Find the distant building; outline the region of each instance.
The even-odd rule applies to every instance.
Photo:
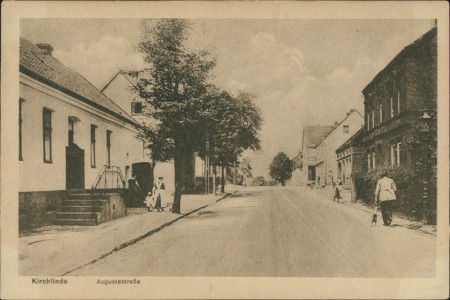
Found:
[[[82,191],[90,189],[107,168],[110,188],[123,187],[123,182],[132,176],[130,167],[135,163],[148,163],[149,159],[144,152],[143,141],[136,138],[138,123],[131,116],[79,74],[64,65],[52,56],[52,46],[45,44],[34,44],[25,39],[20,38],[19,109],[19,201],[20,229],[27,229],[49,224],[58,219],[62,224],[64,220],[71,224],[92,223],[96,220],[79,221],[91,212],[72,212],[66,207],[64,213],[58,210],[70,191]],[[117,203],[108,209],[109,218],[114,218],[123,213],[123,204]]]
[[[315,126],[307,126],[303,129],[302,140],[302,149],[303,161],[301,167],[301,174],[296,174],[296,177],[298,177],[302,185],[304,185],[312,181],[316,181],[317,178],[316,173],[316,167],[318,159],[317,160],[316,146],[320,141],[334,129],[334,126],[325,126],[317,125]]]
[[[287,180],[286,183],[287,185],[296,186],[301,185],[303,176],[302,172],[303,168],[303,155],[301,151],[292,159],[293,167],[292,165],[293,169],[291,179]]]
[[[403,138],[409,130],[421,123],[424,112],[428,115],[436,111],[437,105],[437,48],[436,44],[437,28],[435,27],[406,47],[383,69],[375,77],[363,90],[365,111],[365,144],[367,161],[366,165],[368,170],[381,166],[399,165],[411,162],[412,158],[411,150],[405,145]]]
[[[352,200],[355,199],[355,186],[356,178],[360,177],[365,172],[366,168],[366,161],[365,152],[363,144],[364,128],[361,128],[343,144],[338,148],[336,150],[338,170],[337,176],[342,180],[344,187],[350,188],[352,192]]]
[[[316,144],[315,149],[316,154],[315,169],[318,182],[320,176],[320,185],[329,185],[339,177],[336,149],[340,146],[359,130],[363,127],[364,118],[356,109],[351,109],[343,120],[335,125],[331,131],[327,134]]]

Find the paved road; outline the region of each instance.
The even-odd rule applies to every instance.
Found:
[[[376,227],[370,227],[370,216],[366,213],[319,196],[316,192],[300,188],[271,188],[265,187],[242,191],[228,198],[176,223],[160,232],[88,266],[69,274],[99,276],[112,275],[135,276],[217,276],[344,277],[435,277],[436,240],[434,236],[424,234],[398,226],[385,227],[380,224]]]

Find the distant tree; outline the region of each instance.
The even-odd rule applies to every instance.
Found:
[[[144,61],[150,65],[149,78],[140,80],[136,88],[140,96],[148,101],[152,108],[147,114],[156,121],[155,128],[144,127],[142,135],[146,137],[150,145],[152,152],[153,159],[163,161],[173,159],[175,171],[175,189],[172,212],[180,214],[181,196],[181,184],[184,177],[182,165],[185,157],[192,153],[196,146],[195,142],[201,129],[199,113],[201,109],[199,100],[207,91],[207,81],[210,77],[210,71],[215,67],[215,61],[206,50],[194,51],[187,50],[186,43],[190,26],[189,21],[180,19],[161,19],[157,21],[145,20],[141,23],[142,38],[138,46],[139,51],[144,54]]]
[[[285,186],[285,181],[291,178],[292,174],[292,162],[287,155],[283,152],[279,152],[274,158],[271,163],[269,169],[271,178],[279,182],[284,186]]]
[[[263,176],[259,176],[255,178],[254,178],[252,182],[252,185],[255,186],[265,186],[267,183],[264,177]]]
[[[276,186],[278,182],[276,180],[270,179],[266,182],[267,187],[268,186]]]

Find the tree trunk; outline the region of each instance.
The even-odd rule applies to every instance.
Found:
[[[175,185],[174,198],[172,208],[172,213],[177,213],[177,214],[181,213],[181,189],[183,174],[183,165],[182,167],[183,159],[183,154],[182,152],[177,145],[177,141],[175,141],[175,150],[174,161]]]
[[[213,168],[213,193],[215,197],[217,194],[216,189],[217,191],[216,186],[216,166],[214,163]]]
[[[224,188],[225,182],[225,168],[224,164],[222,164],[221,169],[222,180],[221,185],[221,192],[224,193],[225,193],[225,186]]]
[[[236,185],[237,183],[237,169],[236,165],[234,165],[233,176],[233,185]]]

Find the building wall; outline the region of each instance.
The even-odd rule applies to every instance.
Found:
[[[336,180],[338,176],[338,170],[336,149],[340,146],[358,131],[363,125],[363,117],[355,111],[351,111],[346,119],[340,124],[326,137],[316,146],[317,158],[317,162],[323,164],[323,167],[316,169],[316,177],[320,176],[322,184],[324,179],[326,180],[325,184],[331,184],[332,180]],[[344,132],[344,126],[348,126],[348,132]]]
[[[139,99],[138,95],[132,91],[132,85],[130,81],[120,72],[103,90],[102,92],[111,99],[119,106],[124,110],[130,114],[131,114],[131,102],[134,100]]]
[[[23,160],[19,164],[19,172],[20,180],[19,187],[21,192],[30,191],[49,191],[64,190],[66,186],[66,146],[68,146],[68,116],[73,116],[80,120],[75,123],[74,143],[84,150],[85,188],[90,188],[101,171],[103,165],[107,164],[106,130],[112,130],[111,149],[111,165],[120,167],[124,176],[126,166],[131,166],[132,163],[149,161],[149,158],[143,156],[143,142],[136,138],[137,131],[129,124],[112,117],[108,114],[85,104],[24,75],[20,76],[20,97],[24,100],[23,107],[23,140],[22,144]],[[44,163],[43,156],[43,107],[52,109],[52,163]],[[91,123],[96,125],[96,167],[91,167],[90,132]]]

